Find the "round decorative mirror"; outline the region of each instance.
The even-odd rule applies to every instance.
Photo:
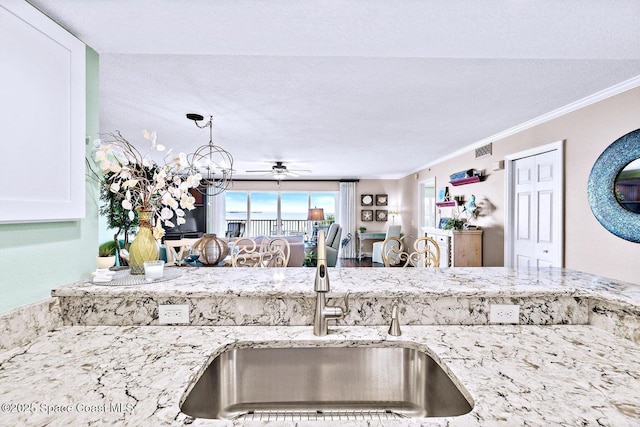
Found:
[[[596,161],[590,173],[588,184],[588,198],[593,213],[597,220],[609,231],[615,235],[629,241],[640,243],[640,204],[639,200],[640,182],[640,128],[623,136],[612,143],[600,156]]]
[[[615,194],[618,201],[622,207],[637,214],[640,214],[640,159],[636,159],[624,167],[617,176],[615,183]]]

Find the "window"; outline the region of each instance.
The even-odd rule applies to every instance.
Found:
[[[247,221],[248,217],[247,212],[247,200],[248,192],[237,192],[227,191],[225,194],[225,198],[226,208],[225,217],[227,221],[231,220],[240,221]]]
[[[432,178],[419,183],[419,195],[420,227],[436,227],[435,204],[436,199],[435,196],[435,180]]]
[[[225,217],[226,223],[241,221],[246,223],[244,236],[253,237],[263,235],[293,235],[297,234],[308,235],[312,232],[310,223],[307,219],[308,209],[312,207],[324,208],[325,219],[335,221],[339,193],[330,191],[324,192],[254,192],[226,191],[225,196],[225,204],[226,208]]]
[[[314,208],[323,208],[325,216],[325,220],[330,221],[335,219],[337,208],[337,198],[335,193],[321,192],[315,193],[309,193],[309,207]]]
[[[281,221],[281,229],[280,234],[289,235],[293,234],[306,233],[307,229],[308,199],[308,193],[304,192],[288,192],[280,194],[281,208],[281,213],[280,217]]]
[[[267,236],[280,234],[278,231],[279,219],[278,215],[279,209],[278,193],[272,192],[267,193],[259,192],[253,192],[249,194],[249,203],[250,209],[248,233],[252,236],[258,236],[262,235]]]

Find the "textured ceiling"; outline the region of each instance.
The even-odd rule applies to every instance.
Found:
[[[119,131],[135,141],[143,128],[155,130],[164,144],[187,153],[208,142],[208,133],[184,118],[187,111],[214,116],[214,142],[233,153],[237,177],[248,177],[244,170],[269,168],[272,161],[282,160],[291,168],[312,170],[308,178],[398,178],[448,154],[524,122],[640,75],[640,1],[541,1],[535,0],[481,1],[308,1],[122,0],[100,1],[72,0],[33,0],[29,1],[100,53],[100,132]]]

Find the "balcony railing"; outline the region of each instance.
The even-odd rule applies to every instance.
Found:
[[[258,220],[250,220],[249,222],[240,220],[226,220],[226,224],[232,223],[242,222],[246,224],[245,228],[244,237],[268,236],[279,235],[297,235],[312,234],[311,222],[307,220],[281,220],[281,230],[278,232],[276,219],[260,219]]]

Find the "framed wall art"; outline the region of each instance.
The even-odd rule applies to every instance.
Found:
[[[437,202],[445,202],[450,200],[450,196],[449,194],[448,187],[443,187],[438,190],[437,198]]]
[[[376,207],[377,206],[387,206],[388,202],[388,195],[386,194],[377,194],[375,198]]]
[[[376,210],[376,221],[381,221],[386,222],[388,219],[388,211],[386,210]]]
[[[361,210],[361,221],[366,222],[373,221],[373,210]]]
[[[361,206],[373,206],[373,195],[369,194],[362,194],[361,197]]]

